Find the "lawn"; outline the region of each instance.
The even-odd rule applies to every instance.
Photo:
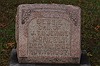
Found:
[[[1,0],[0,3],[0,66],[9,66],[9,62],[10,52],[12,48],[16,47],[15,36],[15,18],[18,5],[22,4],[31,3],[29,4],[38,3],[46,3],[53,4],[51,3],[60,4],[66,4],[66,5],[68,4],[78,6],[81,8],[81,17],[82,15],[81,22],[82,25],[81,30],[81,44],[82,50],[86,49],[88,53],[86,54],[89,56],[91,64],[93,65],[91,66],[100,66],[100,0]]]

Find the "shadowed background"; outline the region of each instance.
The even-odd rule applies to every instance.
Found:
[[[12,48],[16,47],[15,36],[15,18],[18,5],[23,4],[30,3],[28,4],[40,3],[53,4],[51,3],[60,4],[64,4],[69,5],[67,4],[78,6],[81,8],[81,17],[82,15],[81,22],[81,35],[82,33],[81,38],[81,46],[83,51],[83,49],[87,50],[88,53],[87,54],[90,58],[90,59],[92,66],[100,66],[100,0],[1,0],[0,3],[0,66],[9,66],[9,61],[10,53]]]

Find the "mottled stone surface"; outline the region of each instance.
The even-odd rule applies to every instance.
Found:
[[[17,54],[19,63],[80,63],[80,57],[81,53],[80,44],[80,19],[81,21],[80,12],[80,8],[75,6],[69,5],[47,4],[21,4],[23,5],[19,5],[17,12],[16,21],[16,34],[17,50]]]
[[[28,63],[18,63],[18,57],[17,59],[16,49],[12,49],[10,57],[10,61],[9,66],[91,66],[89,59],[88,55],[87,57],[87,52],[84,50],[83,50],[81,55],[80,64],[67,64],[69,63],[61,64],[56,64],[52,63],[54,64],[44,63],[30,63],[32,64]]]

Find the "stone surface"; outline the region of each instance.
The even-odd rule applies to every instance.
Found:
[[[81,21],[80,12],[80,8],[75,6],[70,5],[46,4],[21,4],[23,5],[19,5],[17,12],[16,19],[16,34],[17,50],[17,54],[19,63],[80,63],[81,50],[80,47],[80,19]]]
[[[16,54],[16,49],[12,49],[12,51],[10,57],[10,62],[9,66],[91,66],[90,62],[88,58],[87,53],[84,49],[82,52],[81,57],[80,64],[53,64],[41,63],[43,64],[37,63],[31,63],[33,64],[26,63],[22,64],[24,63],[18,63],[17,52]]]

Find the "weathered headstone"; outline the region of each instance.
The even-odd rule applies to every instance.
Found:
[[[18,7],[18,10],[16,18],[16,34],[17,50],[17,54],[19,63],[80,63],[81,50],[80,47],[80,19],[81,21],[80,12],[80,8],[75,6],[70,5],[46,4],[23,4]]]

